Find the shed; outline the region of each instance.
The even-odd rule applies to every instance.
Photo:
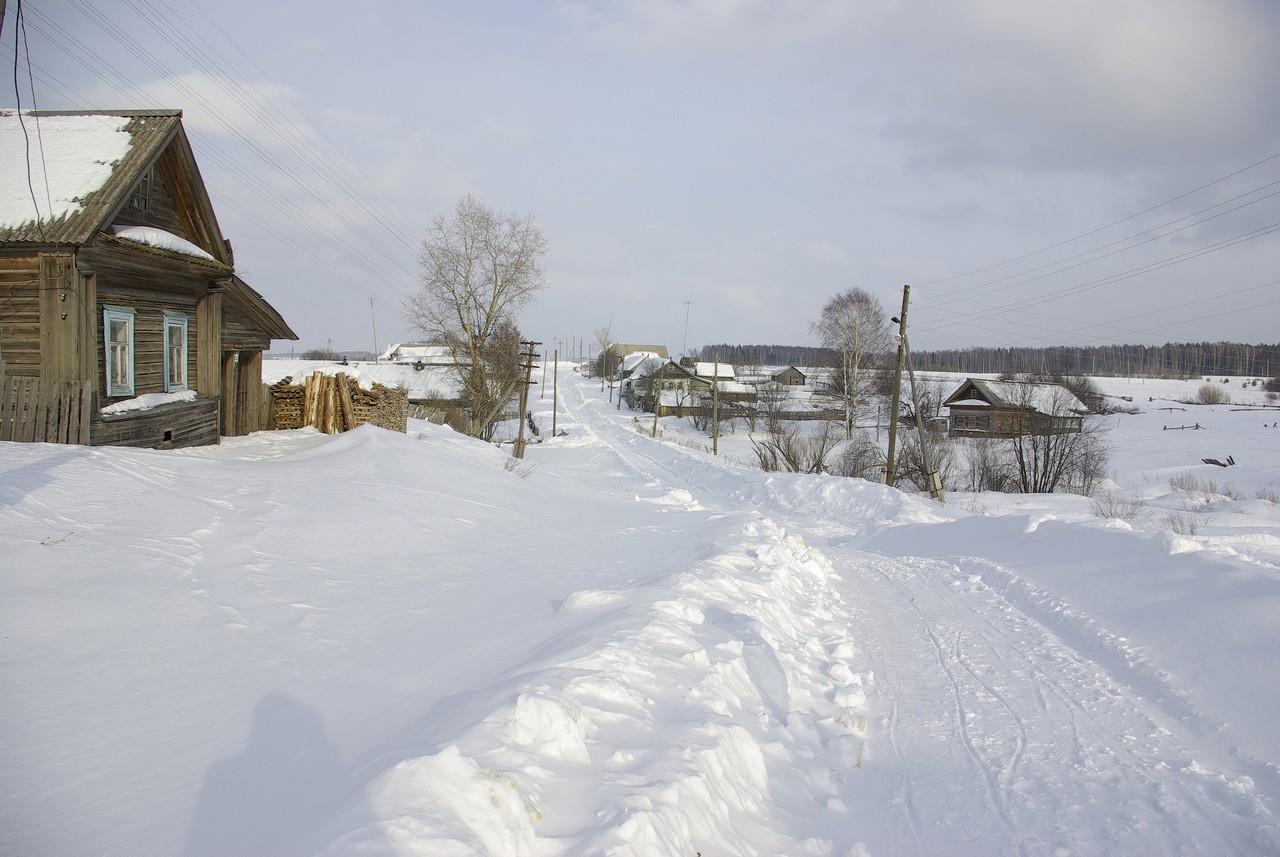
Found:
[[[796,367],[792,365],[770,376],[772,381],[787,386],[804,386],[807,380],[805,375]]]
[[[1087,406],[1069,390],[1061,384],[1046,382],[1002,381],[968,378],[941,404],[949,409],[949,437],[995,437],[1008,438],[1029,434],[1042,435],[1081,432],[1084,415],[1089,412]]]
[[[59,111],[0,110],[0,360],[7,383],[6,427],[67,421],[69,414],[38,403],[77,397],[80,412],[56,435],[14,437],[109,445],[171,448],[217,443],[219,435],[239,435],[267,427],[267,397],[261,381],[261,359],[273,339],[298,339],[278,312],[236,273],[232,248],[220,229],[177,110]]]

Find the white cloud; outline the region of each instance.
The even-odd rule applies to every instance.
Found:
[[[841,248],[831,244],[822,242],[815,242],[807,245],[804,249],[805,255],[812,260],[821,263],[837,263],[845,261],[847,257],[846,252]]]

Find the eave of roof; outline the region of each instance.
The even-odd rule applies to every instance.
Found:
[[[280,313],[266,301],[264,297],[240,278],[233,275],[229,281],[228,292],[262,327],[270,339],[276,339],[297,341],[299,337],[287,324]]]

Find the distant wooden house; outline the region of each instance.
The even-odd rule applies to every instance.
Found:
[[[0,295],[0,358],[6,380],[6,425],[67,418],[50,404],[60,396],[81,396],[81,419],[56,439],[92,444],[171,448],[216,443],[220,435],[239,435],[266,427],[268,399],[261,381],[261,359],[273,339],[298,339],[276,310],[236,274],[231,246],[223,237],[181,121],[180,110],[1,112],[0,116]],[[31,185],[31,195],[11,192]]]
[[[643,352],[665,358],[669,357],[667,346],[651,344],[635,344],[613,343],[605,351],[614,361],[620,361],[629,355]]]
[[[452,367],[457,364],[452,350],[448,346],[431,344],[396,343],[388,347],[386,351],[378,358],[379,362],[403,363],[418,366],[426,367],[431,366]]]
[[[1084,415],[1088,413],[1088,407],[1064,386],[1054,383],[1003,381],[968,378],[942,403],[949,411],[949,437],[986,437],[1007,438],[1030,434],[1041,435],[1081,432]]]
[[[694,372],[698,378],[708,382],[708,390],[714,383],[716,396],[721,403],[732,404],[743,404],[756,402],[758,398],[757,390],[754,385],[737,381],[736,373],[733,365],[726,362],[710,361],[712,362],[695,362]],[[703,397],[710,401],[710,394]]]
[[[794,366],[788,366],[788,367],[770,376],[772,381],[787,386],[804,386],[807,380],[805,375],[799,369]]]

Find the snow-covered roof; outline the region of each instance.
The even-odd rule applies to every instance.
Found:
[[[403,362],[414,363],[420,361],[428,365],[452,366],[455,362],[451,351],[447,346],[424,344],[405,344],[397,343],[392,345],[380,356],[379,360],[387,362]]]
[[[969,378],[944,401],[944,405],[979,406],[986,404],[993,406],[1011,408],[1031,408],[1045,414],[1076,412],[1088,412],[1088,406],[1062,385],[1050,382],[1005,381]]]
[[[712,362],[699,362],[695,363],[695,372],[699,377],[706,378],[734,379],[735,375],[734,368],[732,364],[722,361],[718,363]]]
[[[633,373],[635,369],[647,360],[657,359],[661,359],[661,355],[651,351],[638,351],[627,355],[623,358],[618,368],[619,374],[624,376]]]
[[[656,356],[647,356],[635,364],[630,376],[631,378],[636,380],[647,377],[659,371],[664,367],[670,364],[669,359]]]
[[[189,155],[178,110],[62,111],[18,111],[0,109],[0,241],[83,244],[107,224],[107,219],[153,161],[177,137]],[[211,236],[209,246],[221,247],[221,236]]]
[[[82,209],[85,198],[101,188],[112,174],[114,165],[123,160],[130,148],[132,137],[126,130],[131,117],[98,115],[44,116],[30,111],[2,110],[0,114],[0,229],[17,227],[37,221],[56,221],[75,214]]]

